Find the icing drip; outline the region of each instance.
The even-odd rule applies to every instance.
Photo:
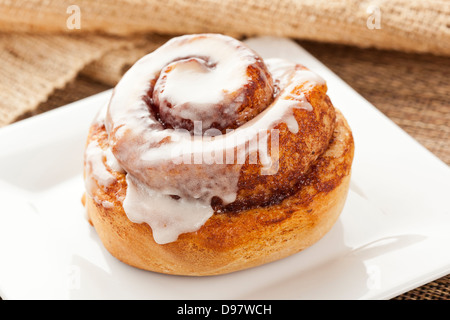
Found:
[[[162,244],[170,243],[178,239],[179,234],[196,231],[210,218],[213,213],[211,205],[195,199],[182,198],[176,199],[162,192],[153,190],[147,187],[130,175],[127,175],[126,179],[127,183],[127,193],[123,205],[125,211],[128,217],[132,222],[139,223],[147,223],[151,228],[155,242]]]
[[[213,214],[211,199],[219,197],[225,205],[236,200],[240,170],[245,161],[256,164],[258,158],[262,165],[261,174],[275,174],[278,170],[278,130],[273,129],[280,123],[285,123],[291,133],[298,134],[299,128],[293,112],[296,108],[312,112],[312,107],[303,93],[298,89],[299,85],[307,86],[325,83],[322,79],[310,71],[300,69],[296,64],[278,59],[270,59],[265,61],[277,89],[275,100],[262,112],[236,129],[227,130],[225,134],[209,125],[218,120],[215,106],[221,101],[226,105],[221,111],[234,115],[237,106],[243,99],[240,89],[248,81],[247,66],[256,60],[254,53],[245,48],[223,45],[223,39],[204,39],[209,43],[190,41],[184,37],[180,44],[171,42],[137,62],[125,75],[116,87],[106,115],[98,121],[103,121],[110,136],[110,145],[103,151],[97,143],[91,143],[86,150],[86,163],[93,176],[87,179],[87,185],[95,180],[102,185],[108,185],[114,177],[106,168],[119,172],[126,172],[127,192],[123,204],[124,211],[132,222],[150,224],[155,241],[162,245],[176,240],[181,233],[197,231]],[[163,118],[165,111],[176,119],[181,118],[192,120],[194,127],[193,132],[182,128],[165,128],[151,112],[143,98],[150,89],[149,79],[156,79],[153,98],[158,104]],[[226,97],[234,92],[240,93],[232,99]],[[206,58],[198,57],[200,50]],[[270,140],[270,153],[268,146]]]
[[[124,173],[126,173],[125,172],[118,162],[113,153],[112,152],[111,148],[107,148],[104,152],[104,155],[106,159],[106,164],[113,170],[117,172]]]
[[[116,180],[115,176],[107,170],[107,166],[112,168],[113,166],[119,172],[124,172],[121,168],[115,164],[110,160],[108,162],[108,153],[110,154],[110,158],[113,156],[109,149],[103,150],[100,146],[96,140],[90,142],[85,151],[86,173],[85,184],[87,193],[92,199],[106,208],[111,208],[115,205],[107,200],[100,200],[94,192],[96,185],[106,188],[113,184]]]
[[[92,191],[94,188],[94,184],[98,184],[100,186],[107,187],[111,185],[115,181],[115,177],[107,170],[104,163],[105,159],[105,154],[99,145],[97,141],[93,140],[86,148],[85,153],[86,170],[89,174],[87,179],[85,181],[87,193],[92,197],[94,196]]]

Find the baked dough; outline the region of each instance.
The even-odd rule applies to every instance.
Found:
[[[211,215],[193,231],[181,232],[172,240],[163,242],[155,240],[154,232],[148,223],[133,222],[124,205],[130,186],[129,172],[123,168],[128,164],[113,157],[126,148],[110,138],[118,131],[111,131],[114,126],[108,123],[108,115],[98,118],[91,127],[87,141],[85,169],[87,191],[86,206],[89,219],[107,250],[118,259],[137,268],[169,274],[199,276],[223,274],[252,267],[283,258],[298,252],[314,244],[326,234],[336,222],[342,210],[348,193],[354,149],[352,133],[342,113],[334,107],[326,94],[326,85],[322,83],[298,81],[293,87],[284,86],[301,97],[310,108],[294,106],[287,109],[291,118],[282,118],[277,122],[270,123],[270,129],[279,131],[279,169],[272,175],[261,175],[262,162],[250,163],[248,153],[245,163],[238,167],[239,180],[234,200],[226,203],[215,197],[211,198]],[[167,165],[167,161],[147,172],[141,169],[148,179],[158,178],[157,170],[164,172],[168,179],[175,179],[189,171]],[[171,196],[175,201],[186,195],[186,190],[180,187],[180,194]],[[186,181],[197,178],[204,173],[200,170],[197,176],[185,177]],[[295,69],[300,72],[308,69],[296,64]],[[135,169],[131,174],[139,179],[140,171]],[[294,121],[298,127],[294,130],[288,125]],[[142,183],[137,188],[146,188],[148,184]],[[258,121],[258,116],[246,122]],[[290,81],[297,78],[290,76]],[[158,211],[158,207],[151,209]]]

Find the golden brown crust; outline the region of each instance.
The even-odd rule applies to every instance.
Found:
[[[280,202],[236,212],[216,213],[196,232],[181,234],[175,242],[161,245],[154,242],[151,229],[148,225],[132,223],[126,216],[120,200],[124,198],[127,186],[123,174],[112,171],[116,178],[115,183],[106,188],[98,187],[93,194],[99,202],[88,196],[86,203],[89,218],[103,243],[109,252],[123,262],[142,269],[171,274],[194,275],[199,276],[221,274],[252,267],[285,257],[308,247],[324,236],[334,224],[342,209],[348,192],[354,148],[352,133],[341,113],[336,110],[336,117],[333,121],[333,130],[330,142],[320,157],[309,166],[306,172],[299,173],[299,183],[295,192]],[[107,139],[104,129],[94,126],[91,130],[88,141],[97,140],[101,147]],[[106,207],[100,205],[102,200],[114,205]],[[326,97],[326,103],[332,105]]]
[[[316,160],[327,148],[335,126],[335,111],[326,94],[327,88],[325,83],[302,65],[290,63],[288,67],[275,64],[270,67],[252,50],[238,40],[215,34],[199,34],[174,38],[162,47],[167,52],[175,52],[187,44],[201,44],[187,55],[179,53],[161,64],[156,64],[155,69],[145,80],[149,85],[144,96],[134,96],[130,88],[146,64],[135,66],[130,71],[139,70],[125,78],[126,85],[116,87],[107,112],[105,123],[108,133],[109,147],[120,165],[126,172],[153,190],[169,189],[173,196],[185,199],[194,197],[203,201],[212,202],[215,212],[233,212],[276,203],[296,192],[300,181]],[[175,99],[168,88],[180,86],[194,91],[194,87],[178,83],[170,85],[177,76],[176,69],[190,66],[190,74],[198,68],[209,73],[219,70],[221,63],[210,56],[202,55],[202,46],[210,41],[218,41],[231,47],[245,67],[246,76],[240,86],[230,91],[223,89],[218,99],[208,103],[206,108],[191,98]],[[222,147],[217,153],[218,143],[204,143],[205,149],[212,148],[215,157],[221,158],[213,168],[204,158],[209,158],[210,152],[182,150],[183,155],[174,155],[175,159],[165,154],[163,161],[142,161],[157,154],[163,154],[160,150],[183,149],[173,141],[180,137],[180,131],[169,136],[171,129],[186,129],[194,136],[194,123],[198,126],[196,134],[213,129],[211,134],[226,136],[226,130],[236,129],[236,135],[227,135],[229,142],[234,136],[239,140],[252,129],[260,131],[251,133],[249,140]],[[261,140],[261,133],[267,134],[270,146],[271,137],[279,133],[277,154],[278,172],[263,175],[264,167],[261,160],[270,154],[261,148],[255,152],[250,146],[256,139]],[[220,197],[225,188],[221,185],[220,192],[204,185],[216,185],[219,176],[233,178],[233,189],[237,180],[237,189],[231,193],[237,198],[231,203],[227,202],[232,197]],[[130,95],[147,104],[133,103],[119,107],[123,101],[114,97]],[[225,64],[226,70],[220,69],[220,73],[235,77],[229,64]],[[146,61],[159,60],[158,56],[149,55]],[[227,159],[229,154],[237,154],[234,160]],[[190,183],[186,181],[195,176],[197,181]],[[120,108],[130,111],[122,114]],[[197,89],[211,90],[208,86]],[[200,164],[194,160],[201,156]],[[269,111],[259,119],[254,118]],[[284,114],[270,113],[274,110]],[[179,161],[188,158],[193,161]],[[246,157],[245,163],[239,158]],[[240,71],[235,78],[242,76]],[[216,48],[216,42],[210,42]]]
[[[235,201],[224,206],[219,198],[213,198],[213,206],[215,211],[226,212],[234,212],[251,208],[260,205],[267,205],[274,202],[278,202],[295,192],[300,181],[316,160],[327,148],[335,127],[336,116],[334,107],[326,94],[327,86],[323,84],[311,86],[307,83],[301,83],[294,87],[293,92],[300,91],[311,106],[313,111],[297,107],[292,110],[295,120],[299,127],[296,133],[292,132],[285,123],[281,122],[273,128],[279,132],[279,169],[275,174],[261,175],[262,164],[258,158],[257,163],[250,163],[248,157],[240,169],[239,176],[237,196]],[[195,172],[195,177],[203,177],[205,181],[209,178],[202,165],[190,164],[180,164],[174,165],[169,161],[157,166],[145,168],[132,166],[125,167],[129,173],[140,178],[151,186],[152,180],[159,181],[158,177],[162,171],[168,177],[180,176],[180,172]],[[128,150],[128,145],[135,141],[120,142],[113,140],[113,152],[123,150]],[[101,134],[104,128],[96,127],[93,134]],[[308,70],[305,66],[297,65],[298,70]],[[268,130],[268,140],[270,141],[273,130]],[[98,142],[102,145],[108,143],[104,138]],[[108,141],[112,140],[110,135]]]
[[[249,57],[246,69],[248,81],[233,93],[223,89],[224,100],[208,104],[208,110],[200,109],[191,101],[173,105],[168,84],[177,77],[176,68],[195,66],[204,70],[217,70],[218,63],[205,56],[182,56],[163,66],[158,64],[150,79],[140,79],[150,84],[147,95],[133,97],[141,102],[128,106],[135,111],[124,114],[118,111],[123,103],[115,104],[112,98],[105,118],[98,121],[92,126],[88,137],[85,168],[88,194],[86,204],[89,218],[105,246],[115,257],[135,267],[164,273],[186,275],[215,275],[252,267],[291,255],[313,244],[331,228],[342,210],[348,190],[354,145],[351,131],[341,113],[336,111],[326,93],[328,86],[300,64],[271,66],[271,75],[258,55],[236,40],[216,35],[193,35],[178,38],[167,44],[166,50],[176,50],[187,41],[204,41],[212,36],[231,45],[243,55],[239,58]],[[164,190],[182,205],[185,199],[195,199],[208,209],[208,219],[200,228],[182,229],[198,231],[176,234],[173,242],[160,241],[156,244],[150,225],[131,222],[145,220],[128,218],[123,206],[123,200],[130,215],[135,211],[127,206],[149,200],[148,194],[136,201],[130,200],[134,191],[133,179],[137,179],[148,190]],[[173,151],[173,143],[178,137],[169,135],[153,140],[151,136],[169,129],[187,129],[198,136],[199,129],[193,130],[193,119],[206,120],[201,130],[215,129],[214,135],[228,135],[228,129],[242,129],[240,136],[248,134],[249,129],[260,129],[268,135],[247,137],[253,141],[267,139],[268,149],[258,147],[258,152],[251,151],[250,140],[226,147],[214,142],[214,146],[206,144],[207,148],[228,148],[221,154],[243,154],[245,159],[234,159],[234,164],[222,159],[215,164],[186,161],[172,161],[165,151]],[[167,219],[166,211],[150,205],[140,210],[144,216],[153,211]],[[266,156],[275,161],[276,172],[267,173],[262,163]],[[120,87],[122,91],[114,91],[117,96],[127,96],[127,90]],[[164,158],[153,163],[154,152]],[[131,69],[137,71],[129,76],[146,75],[138,69]],[[220,138],[232,140],[234,134]],[[245,153],[238,150],[248,144]],[[271,148],[276,139],[279,147]],[[186,152],[187,157],[194,157],[194,153]],[[154,229],[157,238],[157,227],[149,221]],[[131,185],[127,195],[127,180]],[[165,221],[157,222],[166,228]],[[232,193],[226,190],[231,185]]]
[[[285,123],[281,123],[274,128],[279,130],[279,170],[273,175],[260,175],[262,164],[255,165],[246,162],[241,169],[238,185],[238,194],[235,202],[220,209],[224,211],[233,211],[250,208],[256,205],[265,205],[288,196],[297,190],[297,186],[302,176],[306,174],[312,164],[327,148],[335,127],[336,116],[334,107],[326,94],[327,89],[326,85],[317,85],[313,87],[305,87],[301,84],[294,89],[304,93],[306,98],[313,108],[313,112],[300,108],[292,110],[299,127],[298,133],[292,133]]]

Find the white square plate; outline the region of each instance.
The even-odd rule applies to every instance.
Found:
[[[189,277],[165,275],[139,270],[119,262],[107,252],[87,220],[80,200],[84,189],[82,174],[83,147],[90,123],[99,108],[108,98],[111,92],[105,92],[0,129],[0,296],[4,299],[388,299],[446,274],[450,273],[450,171],[448,167],[400,129],[316,59],[290,40],[264,37],[247,40],[248,44],[264,57],[282,57],[302,63],[319,74],[327,81],[330,98],[346,117],[354,133],[356,147],[351,188],[345,208],[337,223],[325,237],[312,247],[285,259],[247,270],[214,277]]]

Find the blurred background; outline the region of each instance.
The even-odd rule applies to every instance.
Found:
[[[375,0],[371,1],[353,0],[246,0],[203,0],[193,1],[119,0],[101,1],[79,0],[16,1],[0,0],[0,127],[58,107],[113,87],[129,67],[142,56],[154,50],[173,36],[189,33],[214,32],[227,34],[240,39],[261,35],[274,35],[292,38],[320,60],[370,102],[444,162],[450,165],[450,0]],[[450,275],[404,294],[394,299],[450,299]]]

